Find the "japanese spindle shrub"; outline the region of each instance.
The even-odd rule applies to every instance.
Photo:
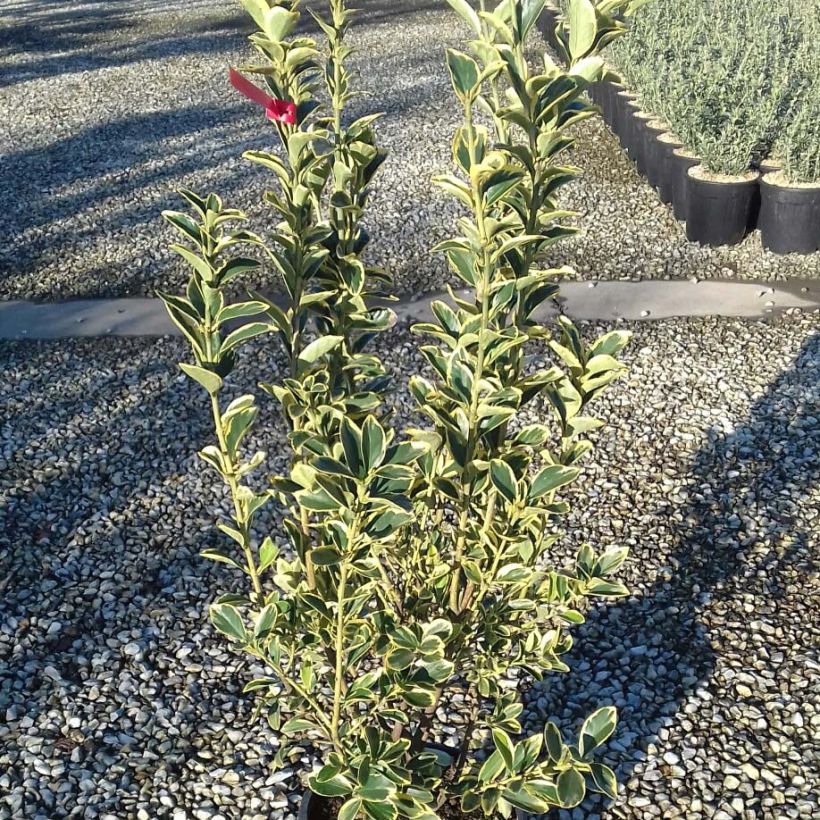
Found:
[[[366,345],[391,319],[368,301],[388,280],[364,261],[368,237],[363,226],[369,181],[381,160],[369,118],[345,126],[345,104],[352,92],[344,39],[350,15],[341,0],[332,0],[322,26],[328,49],[295,32],[298,4],[244,0],[260,30],[251,38],[266,63],[246,70],[262,76],[270,95],[236,73],[233,84],[265,108],[282,144],[278,152],[249,156],[272,170],[278,188],[267,196],[279,220],[267,242],[235,224],[243,215],[223,207],[218,197],[183,194],[197,215],[165,214],[187,241],[175,248],[192,268],[186,296],[164,296],[170,313],[191,344],[194,361],[180,365],[210,396],[217,438],[200,456],[223,477],[234,503],[234,519],[218,523],[229,546],[205,552],[246,574],[247,593],[223,596],[210,608],[213,625],[269,671],[249,684],[270,724],[281,735],[280,762],[288,744],[309,743],[323,761],[307,780],[314,795],[338,799],[339,818],[433,820],[456,806],[492,817],[578,805],[588,788],[614,796],[615,777],[593,754],[615,729],[615,709],[606,706],[589,717],[571,743],[552,722],[539,734],[520,738],[522,705],[506,681],[516,669],[537,677],[567,668],[560,658],[572,644],[568,629],[584,620],[579,608],[588,596],[618,597],[627,591],[612,575],[626,558],[626,550],[582,548],[572,566],[556,568],[550,558],[568,504],[560,495],[581,474],[579,465],[594,446],[587,435],[602,424],[589,412],[593,399],[624,371],[617,357],[629,337],[616,330],[588,344],[566,318],[554,332],[539,322],[539,307],[556,294],[555,271],[541,268],[543,253],[567,234],[555,194],[577,171],[560,161],[571,142],[566,129],[589,113],[580,95],[604,70],[599,50],[625,30],[624,19],[642,0],[574,0],[562,33],[568,64],[527,65],[523,46],[543,7],[543,0],[504,0],[491,9],[448,0],[473,31],[467,51],[449,50],[445,58],[463,120],[453,139],[454,172],[435,181],[464,206],[458,234],[438,247],[469,291],[432,304],[435,320],[417,327],[432,376],[413,375],[409,387],[430,426],[396,432],[381,409],[386,369]],[[290,471],[266,484],[252,476],[267,458],[246,446],[258,412],[253,395],[227,400],[226,380],[244,341],[267,332],[277,335],[291,366],[284,383],[263,387],[281,402],[293,450]],[[284,282],[288,304],[281,308],[257,296],[232,302],[226,287],[254,265],[235,250],[247,241],[261,245]],[[446,706],[456,690],[470,710],[458,727],[458,744],[446,754],[431,748],[440,703]],[[284,510],[280,532],[259,534],[253,524],[259,509],[274,501]],[[521,413],[540,399],[552,418],[525,424]],[[541,368],[524,355],[534,342],[553,361]],[[315,99],[319,76],[326,82],[330,108]]]

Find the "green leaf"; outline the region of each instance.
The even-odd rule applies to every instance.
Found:
[[[377,802],[384,801],[393,796],[396,791],[395,785],[389,779],[379,772],[371,772],[367,778],[366,782],[360,785],[356,791],[356,795],[364,800]]]
[[[266,312],[267,305],[258,301],[249,301],[228,305],[221,310],[216,318],[217,325],[228,321],[260,314]]]
[[[243,642],[247,642],[247,635],[242,616],[236,608],[228,604],[212,604],[210,608],[210,613],[212,622],[217,629],[224,634],[229,637]]]
[[[316,794],[323,797],[337,797],[349,795],[353,788],[351,783],[340,774],[325,780],[320,780],[316,777],[309,778],[309,785],[312,791]],[[286,728],[295,721],[288,721],[282,728],[282,732],[293,731]],[[313,728],[313,723],[309,725]]]
[[[590,772],[594,786],[594,790],[604,794],[611,799],[616,799],[618,792],[618,784],[614,773],[611,768],[603,764],[597,763],[590,763]]]
[[[617,723],[617,710],[610,705],[597,710],[585,720],[581,728],[579,744],[579,752],[582,757],[586,757],[612,735]]]
[[[584,57],[593,45],[597,34],[597,21],[595,8],[591,0],[570,0],[568,13],[569,33],[569,53],[574,63]]]
[[[481,36],[481,24],[477,13],[467,0],[446,0],[449,4],[468,24],[477,36]]]
[[[606,550],[597,560],[592,569],[592,575],[598,577],[609,575],[621,566],[628,556],[629,549],[625,547]]]
[[[201,557],[209,559],[213,561],[230,565],[237,569],[244,571],[244,568],[226,554],[216,549],[207,549],[200,552]]]
[[[220,353],[226,353],[245,341],[268,332],[272,330],[271,324],[259,322],[252,322],[243,325],[230,333],[223,342],[220,348]]]
[[[210,281],[213,277],[213,272],[209,264],[202,258],[198,256],[189,249],[179,244],[173,244],[169,247],[183,258],[205,281]]]
[[[217,394],[221,388],[223,383],[221,377],[215,373],[211,371],[201,367],[180,362],[179,366],[187,375],[199,383],[212,396]]]
[[[338,346],[343,340],[343,336],[336,336],[330,335],[318,338],[309,344],[300,354],[298,358],[302,362],[309,364],[314,362]]]
[[[470,401],[472,393],[473,381],[473,375],[469,369],[464,363],[457,359],[451,359],[448,375],[448,383],[465,402]]]
[[[277,619],[278,611],[275,604],[269,604],[261,610],[254,623],[254,638],[266,638],[273,628]]]
[[[514,758],[515,748],[510,738],[504,730],[499,728],[492,729],[492,735],[495,746],[501,757],[508,772],[513,774],[514,770]]]
[[[567,769],[559,775],[556,784],[560,805],[565,808],[573,808],[581,803],[585,795],[585,782],[583,777],[576,769]]]
[[[408,649],[400,648],[396,648],[387,653],[385,657],[385,665],[391,671],[401,671],[408,668],[414,660],[414,653]]]
[[[537,796],[530,794],[523,789],[513,790],[508,788],[503,790],[502,797],[514,807],[535,815],[545,813],[549,808],[549,803]]]
[[[499,459],[493,459],[490,464],[490,472],[492,483],[508,502],[515,503],[517,496],[517,484],[513,470],[507,463]]]
[[[319,566],[330,566],[338,564],[341,560],[341,555],[334,547],[319,547],[310,551],[310,555],[313,563]]]
[[[563,754],[564,746],[560,731],[556,725],[552,722],[548,722],[544,729],[544,737],[545,747],[551,760],[556,763],[560,760]]]
[[[366,816],[372,820],[396,820],[398,813],[396,806],[392,801],[384,801],[380,802],[364,801],[364,809]]]
[[[307,510],[318,512],[326,512],[335,510],[339,508],[339,502],[333,499],[323,488],[315,492],[303,491],[296,493],[296,497],[299,504]]]
[[[383,429],[376,418],[372,416],[368,416],[364,422],[362,429],[362,453],[365,469],[369,471],[374,469],[380,465],[384,458],[386,450],[386,437]]]
[[[229,260],[215,272],[215,279],[221,285],[226,284],[238,276],[257,269],[260,267],[260,263],[254,259],[243,257],[236,257]]]
[[[622,583],[596,578],[592,578],[585,584],[587,594],[605,597],[622,597],[629,594],[628,590]]]
[[[264,539],[260,547],[259,554],[258,572],[261,572],[272,564],[278,555],[278,548],[269,536]]]
[[[529,494],[530,500],[537,499],[554,490],[571,482],[576,479],[580,472],[579,468],[571,467],[566,467],[562,465],[551,465],[544,468],[536,475],[531,484]]]
[[[454,88],[458,96],[464,99],[471,97],[478,84],[480,72],[477,63],[468,55],[453,49],[446,49],[446,60]]]
[[[193,240],[197,245],[201,245],[202,241],[202,237],[199,226],[188,216],[183,213],[171,211],[163,211],[162,216],[185,237]]]
[[[354,820],[360,813],[362,806],[362,800],[355,797],[346,801],[340,808],[337,816],[339,820]]]
[[[500,752],[496,749],[484,762],[481,767],[478,774],[478,778],[481,783],[488,783],[493,781],[504,769],[504,760]]]
[[[428,708],[436,702],[436,697],[432,691],[418,687],[409,687],[402,691],[402,697],[406,702],[412,706],[422,708]]]

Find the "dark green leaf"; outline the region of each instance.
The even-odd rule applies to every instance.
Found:
[[[508,502],[514,503],[517,497],[517,483],[512,468],[505,462],[499,459],[493,459],[490,464],[490,471],[492,483]]]
[[[576,479],[580,472],[578,468],[570,467],[566,467],[562,465],[551,465],[544,468],[536,475],[531,484],[529,494],[531,500],[536,499],[554,490],[571,482]]]
[[[565,808],[572,808],[580,804],[585,795],[585,782],[583,777],[576,769],[567,769],[558,776],[557,783],[557,791],[561,806]]]

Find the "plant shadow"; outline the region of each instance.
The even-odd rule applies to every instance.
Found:
[[[586,715],[599,706],[614,704],[619,710],[619,725],[602,758],[615,769],[620,783],[661,795],[661,801],[630,797],[632,810],[655,804],[663,816],[677,816],[682,807],[669,801],[669,792],[682,785],[691,797],[703,792],[692,779],[698,767],[687,765],[696,754],[708,753],[698,766],[707,770],[726,741],[713,727],[690,743],[687,735],[704,731],[702,720],[731,725],[739,707],[754,711],[763,706],[765,690],[750,691],[757,685],[767,686],[766,676],[801,666],[811,654],[808,631],[788,634],[795,591],[802,585],[810,597],[810,579],[818,573],[816,503],[820,473],[820,333],[807,339],[794,363],[755,401],[747,418],[735,426],[728,419],[708,432],[708,444],[672,481],[682,485],[677,493],[644,516],[639,512],[629,523],[634,546],[625,579],[635,594],[616,603],[592,605],[585,624],[573,631],[574,645],[567,658],[570,673],[548,677],[529,694],[542,713],[573,733]],[[759,720],[753,743],[758,767],[767,763],[776,771],[784,765],[769,750],[772,741],[783,741],[783,729]],[[549,818],[599,818],[606,802],[596,794],[574,811],[554,810]],[[741,784],[746,800],[761,797],[763,782]],[[653,547],[655,525],[662,520],[671,540]],[[712,796],[716,805],[723,798],[718,789]]]

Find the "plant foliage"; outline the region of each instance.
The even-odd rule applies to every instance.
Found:
[[[638,18],[630,35],[619,41],[611,51],[612,62],[641,100],[644,108],[664,119],[689,150],[701,157],[706,168],[715,173],[741,174],[772,154],[787,157],[787,176],[800,182],[820,178],[820,146],[814,113],[820,108],[820,61],[817,56],[820,4],[815,0],[785,0],[779,3],[757,0],[740,3],[728,0],[654,0]]]
[[[327,39],[326,51],[296,32],[297,4],[243,0],[260,30],[250,38],[266,61],[245,71],[262,77],[276,101],[273,120],[281,150],[248,156],[272,171],[278,188],[266,197],[280,220],[268,243],[241,227],[242,214],[224,208],[218,197],[182,192],[197,218],[174,212],[164,215],[187,241],[176,249],[192,269],[186,296],[164,296],[171,316],[190,342],[194,360],[180,367],[209,393],[217,439],[199,454],[224,480],[233,498],[234,518],[218,524],[228,546],[205,553],[247,575],[247,594],[221,596],[210,609],[214,626],[269,671],[247,685],[284,744],[310,741],[323,763],[308,779],[314,794],[344,799],[339,818],[435,820],[442,805],[458,798],[464,810],[507,817],[516,808],[535,813],[579,804],[588,788],[614,796],[615,776],[593,756],[615,729],[615,709],[606,706],[589,717],[571,742],[550,722],[540,734],[521,738],[521,702],[506,682],[517,669],[536,677],[568,669],[560,657],[571,647],[570,628],[582,622],[581,605],[590,596],[609,598],[627,593],[614,575],[627,550],[582,548],[572,566],[555,568],[550,556],[569,504],[562,497],[593,446],[588,434],[600,426],[591,404],[625,370],[617,358],[629,336],[617,330],[590,342],[564,317],[553,330],[541,323],[542,306],[557,293],[556,270],[542,268],[544,253],[569,233],[555,195],[578,171],[562,162],[571,125],[592,114],[581,95],[605,70],[599,51],[625,30],[625,19],[643,0],[575,0],[560,33],[566,48],[566,67],[546,58],[534,68],[525,59],[525,42],[543,9],[543,0],[503,0],[492,8],[447,0],[473,31],[466,51],[447,50],[446,63],[463,119],[453,138],[453,172],[434,181],[465,207],[456,235],[437,247],[468,289],[432,304],[433,321],[416,326],[431,376],[412,376],[409,387],[429,425],[397,434],[379,408],[387,384],[384,366],[367,346],[374,333],[386,329],[391,315],[370,305],[388,279],[363,261],[368,238],[362,224],[370,181],[381,160],[369,118],[344,125],[345,104],[352,94],[345,39],[350,14],[341,0],[331,0],[327,19],[316,18]],[[263,388],[277,398],[289,423],[293,456],[289,470],[260,492],[247,479],[266,459],[247,445],[258,413],[254,397],[222,398],[236,352],[248,339],[267,333],[277,334],[291,364],[288,379]],[[289,303],[282,307],[254,294],[232,302],[225,287],[255,264],[233,252],[242,242],[261,245],[284,282]],[[428,747],[438,706],[459,690],[470,710],[455,747],[445,754]],[[255,536],[254,517],[272,499],[285,508],[286,545]],[[522,413],[540,399],[552,415],[542,423],[525,423]],[[536,366],[525,353],[536,342],[552,361]],[[315,100],[318,77],[327,83],[329,111]],[[292,124],[279,115],[292,102],[296,112]],[[309,322],[320,332],[310,341]]]

